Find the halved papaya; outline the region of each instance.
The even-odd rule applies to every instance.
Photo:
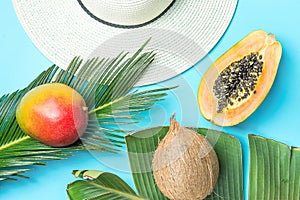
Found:
[[[204,75],[201,81],[198,92],[198,102],[200,110],[204,117],[213,123],[220,126],[233,126],[243,121],[253,113],[262,102],[268,93],[274,81],[276,75],[282,52],[281,44],[276,40],[274,34],[267,34],[265,31],[259,30],[251,33],[236,44],[213,63]]]

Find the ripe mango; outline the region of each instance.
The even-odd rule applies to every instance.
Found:
[[[88,109],[82,96],[72,88],[66,85],[58,83],[49,83],[37,87],[29,91],[21,100],[16,111],[16,118],[21,129],[30,136],[45,144],[55,147],[62,147],[70,145],[77,141],[80,136],[85,132],[88,122]]]

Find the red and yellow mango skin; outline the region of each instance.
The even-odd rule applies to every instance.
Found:
[[[39,86],[28,92],[21,100],[17,108],[16,115],[17,120],[21,129],[30,136],[45,144],[55,147],[62,147],[70,145],[77,141],[80,136],[84,133],[88,123],[88,114],[86,104],[84,100],[80,94],[70,87],[66,85],[58,83],[52,83]]]

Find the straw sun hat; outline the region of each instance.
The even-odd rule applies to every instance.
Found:
[[[86,58],[97,56],[106,57],[116,56],[121,50],[135,50],[143,44],[147,39],[152,38],[146,49],[154,49],[157,53],[155,61],[136,85],[144,85],[162,81],[181,73],[191,67],[206,55],[214,46],[222,36],[229,24],[236,8],[237,0],[13,0],[13,4],[19,20],[32,41],[46,57],[59,66],[65,69],[74,56],[79,56]]]

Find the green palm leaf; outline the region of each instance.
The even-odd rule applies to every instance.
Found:
[[[68,185],[67,189],[67,193],[70,199],[73,200],[108,200],[112,199],[117,200],[143,200],[143,198],[138,197],[129,185],[125,183],[122,179],[115,175],[110,173],[97,171],[93,170],[79,171],[76,170],[72,173],[77,177],[83,178],[87,180],[78,180]]]
[[[142,92],[136,92],[128,93],[149,65],[153,60],[154,56],[153,52],[141,53],[146,44],[144,44],[133,56],[129,57],[127,53],[122,53],[114,59],[103,59],[93,58],[84,63],[78,56],[74,58],[66,71],[54,65],[47,70],[43,72],[26,88],[0,98],[0,180],[12,180],[22,176],[23,173],[32,168],[32,165],[44,165],[47,160],[63,159],[72,154],[73,150],[80,150],[87,149],[101,151],[117,152],[124,143],[124,130],[112,125],[137,123],[139,118],[137,116],[142,111],[150,109],[155,102],[162,100],[165,95],[166,88]],[[85,134],[77,144],[67,148],[53,148],[46,145],[42,144],[26,135],[18,126],[15,115],[16,108],[20,100],[28,91],[37,86],[52,82],[59,82],[70,86],[82,94],[88,105],[90,114],[88,127]]]

